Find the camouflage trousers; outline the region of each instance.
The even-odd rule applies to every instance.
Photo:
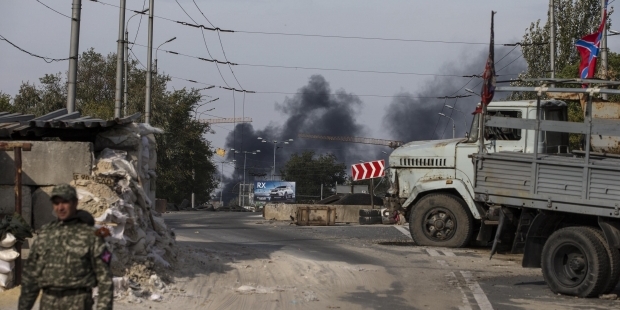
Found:
[[[91,292],[84,292],[76,294],[62,294],[62,292],[58,293],[50,294],[43,292],[40,302],[40,310],[86,310],[84,309],[92,310],[94,303]]]

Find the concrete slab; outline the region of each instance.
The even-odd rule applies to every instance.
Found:
[[[364,205],[335,205],[331,204],[327,205],[322,205],[314,204],[310,205],[304,204],[266,204],[264,208],[264,218],[268,220],[287,221],[291,221],[291,217],[295,217],[297,208],[301,206],[305,207],[306,206],[318,207],[322,206],[327,207],[336,207],[336,223],[358,223],[359,219],[359,210],[364,209],[370,209],[370,206]]]
[[[56,185],[62,183],[69,183],[72,179],[74,173],[90,175],[93,164],[93,144],[86,142],[37,141],[14,141],[17,142],[28,142],[32,143],[32,151],[22,152],[23,185],[36,186]],[[15,166],[12,151],[0,152],[0,169],[3,173],[0,174],[0,185],[14,185]]]
[[[53,213],[52,206],[50,200],[50,196],[53,186],[47,187],[41,187],[36,190],[32,195],[33,222],[33,228],[40,229],[43,225],[48,223],[56,219],[55,215]]]
[[[15,211],[15,186],[0,185],[0,214],[13,214]],[[32,203],[31,190],[29,186],[22,186],[22,217],[31,224],[32,222],[32,211],[31,207]]]

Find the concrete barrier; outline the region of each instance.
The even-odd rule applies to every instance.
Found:
[[[32,143],[32,150],[22,152],[22,168],[23,174],[22,179],[23,185],[34,186],[39,186],[54,185],[62,183],[69,183],[73,178],[74,173],[90,175],[94,161],[93,156],[93,144],[88,142],[35,141],[13,141],[16,142],[27,142]],[[13,185],[15,176],[15,167],[12,150],[7,152],[0,152],[0,185]]]
[[[285,221],[291,221],[296,215],[297,208],[301,206],[322,207],[336,207],[336,223],[359,223],[359,210],[364,209],[370,209],[370,206],[364,205],[332,205],[334,204],[325,205],[311,204],[313,205],[303,204],[266,204],[264,208],[264,218],[268,220]]]

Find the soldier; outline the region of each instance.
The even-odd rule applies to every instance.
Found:
[[[96,234],[93,217],[87,212],[82,210],[77,210],[78,201],[75,188],[67,184],[62,184],[52,188],[51,199],[57,220],[43,226],[31,248],[27,262],[24,264],[21,295],[19,299],[18,310],[30,310],[33,306],[41,289],[43,293],[40,302],[40,309],[59,309],[68,310],[93,308],[92,287],[98,287],[97,309],[112,309],[113,299],[113,289],[112,276],[109,266],[112,255],[106,247],[102,236]]]

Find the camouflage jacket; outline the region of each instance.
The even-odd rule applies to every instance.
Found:
[[[41,231],[32,246],[27,261],[24,265],[22,279],[22,289],[18,309],[32,309],[40,290],[50,288],[57,289],[74,289],[98,287],[98,294],[97,309],[112,309],[113,295],[112,275],[109,266],[111,255],[107,249],[103,238],[95,235],[95,228],[84,220],[84,216],[77,216],[64,221],[56,220],[42,227]]]

